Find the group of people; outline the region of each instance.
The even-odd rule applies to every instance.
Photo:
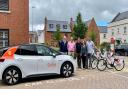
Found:
[[[67,41],[67,39],[65,35],[61,41],[59,41],[59,45],[60,51],[62,54],[66,54],[70,55],[74,57],[74,59],[77,59],[78,68],[82,68],[86,69],[91,68],[91,63],[92,61],[90,57],[91,57],[91,56],[94,52],[95,45],[93,41],[89,38],[85,39],[81,39],[79,38],[76,40],[74,40],[72,36],[70,39],[70,41]],[[82,67],[81,65],[82,62]]]

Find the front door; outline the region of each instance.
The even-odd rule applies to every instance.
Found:
[[[51,55],[53,54],[51,50],[48,48],[42,45],[39,45],[35,48],[37,48],[38,58],[39,59],[40,59],[38,63],[38,72],[42,74],[43,73],[56,73],[57,69],[57,62],[56,58],[55,58]]]

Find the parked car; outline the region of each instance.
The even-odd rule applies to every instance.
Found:
[[[128,44],[121,44],[115,47],[115,54],[121,56],[127,56],[128,54]]]
[[[70,77],[74,72],[76,68],[76,65],[74,60],[73,57],[72,57],[68,55],[63,55],[59,52],[42,44],[24,44],[26,45],[21,45],[13,47],[5,48],[1,49],[0,52],[0,80],[1,80],[5,83],[9,85],[13,85],[18,83],[22,78],[32,77],[48,75],[55,75],[53,74],[61,75],[64,77]]]

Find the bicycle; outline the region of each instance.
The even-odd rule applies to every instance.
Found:
[[[92,69],[96,69],[98,61],[99,61],[100,57],[98,53],[100,51],[96,51],[92,54],[91,59],[92,60],[91,67]],[[89,58],[89,60],[90,60],[90,59]]]
[[[97,69],[101,71],[107,70],[106,69],[106,68],[110,69],[114,68],[118,71],[120,71],[124,68],[125,64],[124,59],[118,58],[116,58],[114,54],[110,53],[107,53],[106,51],[106,56],[102,57],[103,58],[99,60],[97,64]]]

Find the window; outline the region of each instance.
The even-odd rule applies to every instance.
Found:
[[[9,46],[9,30],[0,29],[0,48],[7,47]]]
[[[0,49],[0,57],[4,55],[3,54],[9,49],[7,48],[2,48],[4,49]]]
[[[104,37],[105,40],[106,38],[106,34],[105,33],[103,37]]]
[[[63,29],[67,29],[67,25],[63,25]]]
[[[112,37],[114,34],[114,32],[112,32]]]
[[[36,48],[33,44],[33,46],[31,45],[23,45],[25,46],[20,46],[17,50],[15,54],[22,55],[29,55],[27,56],[32,55],[34,55],[32,56],[37,55]]]
[[[46,47],[41,45],[37,45],[39,46],[36,46],[38,55],[43,56],[51,56],[52,54],[52,53],[49,48]]]
[[[112,37],[114,34],[114,30],[112,28]]]
[[[53,24],[49,24],[49,28],[54,28],[54,25]]]
[[[126,29],[128,28],[124,27],[124,34],[128,33],[126,31]]]
[[[119,34],[120,32],[118,27],[117,31],[118,29],[117,33]]]
[[[9,0],[0,0],[0,10],[8,11],[9,9]]]

